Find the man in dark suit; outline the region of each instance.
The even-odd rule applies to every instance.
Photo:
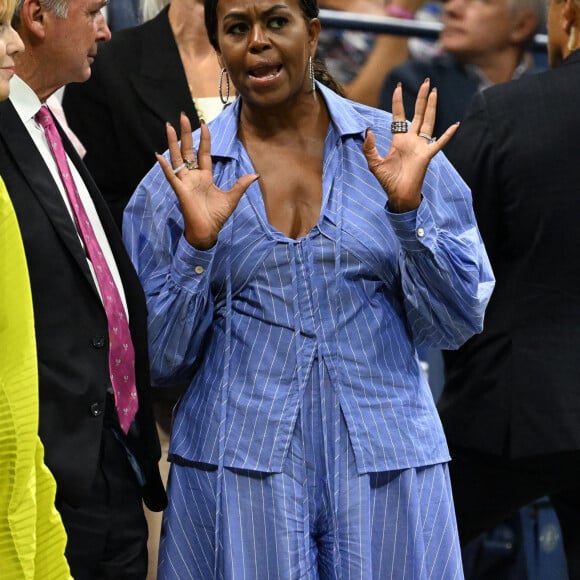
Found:
[[[438,406],[452,453],[450,471],[461,540],[464,544],[481,532],[490,528],[510,513],[538,498],[548,495],[560,521],[570,579],[580,579],[580,357],[577,352],[580,341],[580,247],[576,233],[580,212],[579,138],[580,134],[580,38],[575,34],[580,24],[580,5],[574,0],[550,0],[548,22],[550,70],[491,88],[475,96],[458,133],[451,160],[472,189],[476,216],[496,277],[496,289],[486,312],[484,331],[456,351],[445,353],[446,383]]]
[[[21,230],[30,274],[35,320],[39,375],[39,433],[45,447],[47,464],[58,482],[56,503],[69,537],[66,552],[74,579],[102,578],[143,579],[147,572],[147,529],[141,500],[154,510],[162,510],[167,502],[157,467],[160,451],[150,402],[145,303],[143,293],[111,215],[84,165],[61,130],[52,134],[40,124],[38,113],[46,99],[67,82],[87,80],[98,43],[111,37],[101,11],[105,0],[56,0],[48,6],[40,0],[18,0],[14,23],[26,47],[17,60],[10,101],[0,103],[0,171],[9,191]],[[88,239],[69,190],[77,192],[94,236]],[[120,320],[112,321],[110,303],[114,292]],[[115,291],[103,288],[102,269],[107,271]],[[120,350],[116,360],[109,360],[114,345]],[[126,381],[123,392],[116,383],[118,377]],[[121,378],[114,365],[127,372]],[[69,172],[62,172],[63,157]],[[101,255],[92,253],[97,245]]]
[[[380,107],[390,111],[392,95],[398,83],[402,82],[405,111],[412,112],[417,93],[425,78],[430,77],[432,87],[437,88],[439,95],[434,135],[439,136],[450,125],[461,120],[473,94],[493,84],[507,81],[535,70],[528,49],[535,32],[543,20],[544,0],[489,0],[483,1],[461,0],[446,0],[443,4],[442,20],[443,28],[439,36],[439,42],[442,53],[428,59],[410,59],[393,70],[387,77],[381,93]],[[454,138],[446,147],[445,153],[457,146]]]

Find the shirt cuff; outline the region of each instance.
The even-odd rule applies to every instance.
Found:
[[[216,245],[206,251],[197,249],[190,245],[183,235],[178,244],[175,254],[172,267],[172,276],[175,282],[179,285],[191,288],[193,284],[195,286],[208,278],[205,275],[209,269],[214,258]]]
[[[395,213],[389,210],[388,204],[385,209],[389,220],[403,248],[408,251],[422,251],[435,245],[437,235],[437,231],[435,223],[427,201],[423,198],[418,208],[411,211],[400,213]]]

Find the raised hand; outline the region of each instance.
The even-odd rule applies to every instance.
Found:
[[[405,128],[405,114],[401,84],[398,85],[393,94],[392,105],[394,128],[391,147],[386,156],[381,157],[376,149],[374,133],[369,128],[362,147],[370,170],[387,193],[390,210],[396,212],[405,212],[417,208],[421,201],[421,188],[430,161],[449,141],[459,126],[459,122],[448,128],[438,140],[431,138],[434,128],[436,115],[437,93],[435,88],[430,91],[430,82],[427,78],[421,86],[416,99],[414,116],[407,131],[397,132],[397,126]]]
[[[214,183],[212,169],[210,132],[206,124],[202,122],[199,149],[197,156],[194,150],[190,122],[186,115],[182,113],[180,119],[181,143],[178,141],[176,131],[171,125],[167,123],[167,137],[171,166],[162,155],[156,154],[157,159],[169,183],[177,195],[184,218],[184,236],[193,247],[202,250],[207,250],[215,244],[219,233],[224,224],[234,210],[245,191],[260,176],[253,174],[241,176],[229,191],[221,191]]]

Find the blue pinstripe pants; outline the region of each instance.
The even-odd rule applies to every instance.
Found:
[[[332,387],[324,377],[313,376],[305,395],[282,473],[267,473],[225,468],[221,480],[221,510],[217,509],[218,470],[216,466],[196,463],[172,465],[168,487],[170,502],[165,513],[159,559],[158,580],[209,580],[214,578],[239,580],[348,579],[357,580],[426,579],[443,580],[464,578],[447,466],[443,464],[419,468],[359,475],[343,415]],[[220,510],[222,515],[218,524],[216,515]]]

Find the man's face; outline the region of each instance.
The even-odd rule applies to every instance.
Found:
[[[50,57],[51,67],[58,79],[56,84],[61,86],[72,82],[85,82],[90,76],[91,72],[90,68],[97,53],[97,46],[99,42],[109,40],[111,35],[102,11],[103,7],[107,4],[107,0],[69,0],[67,15],[61,18],[50,12],[45,13],[46,38],[45,43]]]
[[[511,42],[511,34],[513,27],[513,15],[508,9],[508,0],[445,0],[442,19],[443,29],[440,35],[440,42],[443,49],[456,56],[465,63],[477,64],[480,59],[504,50]]]

